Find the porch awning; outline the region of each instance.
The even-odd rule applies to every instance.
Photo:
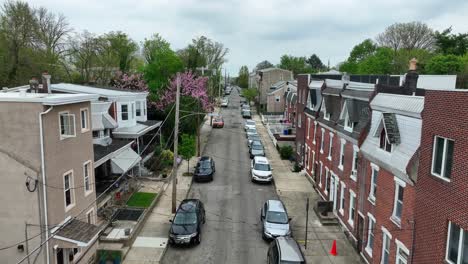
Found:
[[[114,137],[119,138],[134,139],[139,137],[160,126],[161,122],[159,121],[149,121],[145,122],[137,122],[137,124],[133,126],[129,127],[120,127],[116,129],[114,129],[112,133]]]
[[[60,240],[75,244],[78,247],[87,247],[93,243],[97,238],[100,230],[97,226],[75,219],[73,219],[60,228],[54,236],[54,238]]]
[[[111,165],[112,173],[118,174],[122,174],[126,172],[135,166],[139,161],[140,163],[141,158],[137,153],[130,148],[126,148],[126,149],[119,153],[118,155],[111,159]]]

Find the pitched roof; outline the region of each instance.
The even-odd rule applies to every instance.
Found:
[[[391,94],[379,93],[373,99],[370,104],[373,110],[378,110],[384,112],[392,112],[398,114],[416,117],[420,119],[424,106],[424,97],[420,96],[412,96]]]
[[[98,99],[97,95],[79,93],[81,94],[59,94],[37,93],[24,93],[15,91],[15,92],[0,93],[0,102],[15,102],[36,103],[40,103],[44,105],[62,105],[90,101],[94,101]]]
[[[61,83],[57,84],[51,84],[51,91],[56,91],[70,93],[77,93],[92,94],[99,95],[103,97],[107,97],[114,98],[128,96],[137,96],[146,97],[148,94],[148,92],[135,92],[125,91],[113,89],[100,88],[88,86],[80,85],[65,83]]]

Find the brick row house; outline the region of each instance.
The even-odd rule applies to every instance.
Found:
[[[468,111],[462,106],[467,103],[468,93],[454,90],[447,91],[418,89],[418,74],[413,70],[409,71],[401,85],[373,84],[328,79],[319,80],[310,75],[298,75],[297,132],[297,160],[303,167],[305,173],[313,183],[322,200],[328,202],[332,214],[364,260],[369,263],[468,263],[468,202],[466,174],[466,166],[461,153],[467,149],[466,130],[466,115]],[[305,123],[300,129],[299,121]],[[444,203],[437,203],[443,197]],[[304,132],[299,138],[301,128]]]

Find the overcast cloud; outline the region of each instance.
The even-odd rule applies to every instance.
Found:
[[[119,30],[128,33],[130,37],[139,42],[155,33],[161,34],[172,46],[175,50],[185,47],[193,38],[202,35],[223,43],[230,50],[226,66],[231,75],[236,75],[240,66],[247,65],[250,71],[258,62],[266,59],[275,64],[279,62],[280,56],[284,54],[299,56],[307,56],[316,53],[326,65],[328,59],[332,67],[346,58],[353,46],[366,38],[373,38],[391,24],[397,22],[424,21],[438,31],[453,25],[454,32],[468,32],[468,0],[394,0],[390,1],[374,0],[257,0],[82,0],[34,0],[27,2],[36,7],[43,6],[51,11],[64,14],[75,31],[87,30],[98,34]]]

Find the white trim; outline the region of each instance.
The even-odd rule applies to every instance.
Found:
[[[386,233],[390,239],[391,241],[392,237],[392,236],[388,229],[385,228],[387,227],[381,226],[381,228],[382,232]]]
[[[69,138],[76,137],[76,119],[75,114],[71,114],[70,111],[62,111],[58,113],[58,117],[59,131],[60,140],[63,140]],[[62,127],[61,117],[64,113],[68,117],[72,117],[73,119],[73,134],[67,135],[62,135],[61,129]],[[80,126],[81,128],[81,123]],[[68,121],[70,121],[69,119]]]
[[[378,174],[379,170],[378,166],[372,163],[371,164],[371,175],[370,188],[368,196],[368,200],[374,205],[375,205],[376,197],[376,191],[375,189],[377,185],[377,180],[379,180],[374,178],[379,175]],[[376,171],[376,173],[374,176],[374,171]],[[374,183],[375,180],[375,185]]]
[[[339,211],[342,216],[344,216],[344,206],[343,202],[345,199],[345,194],[346,184],[342,181],[341,180],[340,197],[340,206]]]
[[[342,171],[343,171],[344,163],[344,156],[345,152],[346,140],[342,138],[341,137],[340,144],[341,142],[340,147],[340,152],[339,163],[338,168]]]
[[[81,133],[84,133],[90,131],[90,121],[89,123],[90,117],[89,108],[85,107],[87,108],[80,108],[80,123]],[[82,112],[86,112],[85,128],[82,127],[83,123],[82,116],[83,118]]]
[[[323,169],[323,162],[321,161],[319,161],[320,165],[319,181],[319,184],[318,184],[320,188],[322,187],[322,183]]]
[[[390,259],[391,248],[391,244],[392,236],[390,232],[383,226],[381,228],[383,233],[382,236],[382,243],[381,262],[383,259],[383,257],[386,251],[386,246],[388,242],[388,257]],[[388,241],[385,238],[386,235],[388,237]]]
[[[350,177],[353,181],[357,182],[357,161],[359,149],[356,145],[353,145],[353,150],[352,165]],[[356,170],[355,168],[356,166]]]
[[[375,245],[375,236],[376,224],[376,220],[374,216],[372,214],[368,213],[367,216],[368,216],[367,227],[368,232],[367,233],[367,239],[365,249],[366,252],[372,259],[373,255],[373,249]],[[372,248],[369,247],[369,238],[372,232],[373,237],[374,239],[373,241]],[[370,224],[371,220],[373,222],[373,226],[374,226],[371,233],[370,225]]]
[[[433,139],[433,150],[431,162],[431,175],[450,183],[451,179],[446,177],[445,176],[445,169],[447,161],[446,157],[447,153],[448,140],[455,142],[453,139],[448,138],[436,135],[435,135]],[[441,174],[434,172],[435,156],[436,146],[436,142],[437,138],[440,138],[444,140],[441,169]]]
[[[351,214],[351,211],[352,207],[356,215],[356,196],[355,192],[351,189],[349,189],[350,199],[349,197],[349,202],[348,219],[348,224],[350,224],[350,226],[354,228],[354,219]]]
[[[316,143],[316,139],[315,141],[317,129],[318,124],[317,121],[314,121],[314,133],[313,142],[312,142],[315,146]]]
[[[65,212],[67,212],[72,209],[75,205],[74,185],[74,173],[73,169],[62,174],[63,185],[64,187],[63,191],[64,199],[64,204]],[[68,190],[70,191],[70,197],[71,201],[70,205],[67,206],[66,201],[66,197],[65,193],[67,190],[65,186],[65,176],[68,176],[66,175],[70,175],[69,180],[69,186]]]
[[[321,138],[320,153],[322,154],[324,153],[324,149],[325,137],[325,129],[323,128],[321,128]]]
[[[401,242],[397,239],[395,239],[396,249],[396,254],[395,252],[396,258],[396,264],[399,264],[399,257],[398,253],[400,249],[409,256],[409,249]]]
[[[328,180],[330,176],[329,173],[330,175],[330,171],[328,167],[326,165],[325,168],[325,172],[326,170],[325,177],[325,184],[324,193],[328,195],[328,193],[327,188],[329,187]]]
[[[398,187],[402,187],[403,189],[403,195],[404,193],[404,189],[406,185],[407,184],[396,177],[394,177],[395,182],[394,189],[394,197],[393,206],[392,215],[389,219],[399,227],[401,227],[401,219],[402,215],[399,216],[401,217],[396,216],[396,209],[398,201],[399,192],[400,188]],[[401,214],[403,214],[403,201],[401,201],[401,210],[402,210]]]
[[[95,225],[96,223],[96,221],[94,213],[94,207],[91,208],[91,209],[86,212],[86,215],[87,219],[89,214],[91,216],[90,220],[91,218],[91,223],[87,222],[90,224],[91,224]]]
[[[464,259],[466,257],[462,255],[463,253],[463,251],[465,235],[468,235],[468,231],[466,231],[460,226],[453,222],[449,221],[448,226],[447,238],[445,247],[446,247],[445,257],[444,260],[449,263],[452,264],[461,264],[462,259],[461,256],[463,256]],[[452,225],[457,225],[460,230],[458,245],[458,263],[454,263],[454,262],[448,259],[448,255],[450,238]]]
[[[307,127],[307,139],[311,138],[310,137],[310,128],[311,120],[308,116],[307,118],[307,124],[308,122]]]
[[[332,159],[333,142],[334,135],[333,132],[329,132],[329,146],[328,155],[327,159],[331,161]]]
[[[94,167],[92,166],[92,162],[93,161],[89,160],[83,163],[83,184],[84,193],[85,197],[92,193],[93,192],[93,188],[94,182],[91,182],[92,176],[93,170],[94,172]],[[89,190],[86,190],[86,172],[85,167],[88,163],[88,170],[89,168],[88,176],[88,180]]]

